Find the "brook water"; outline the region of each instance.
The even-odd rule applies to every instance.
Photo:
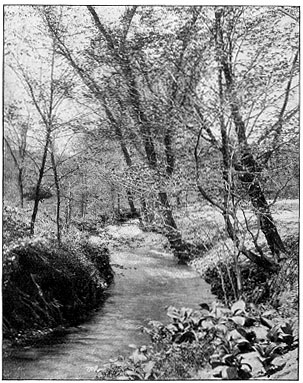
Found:
[[[111,255],[112,263],[116,274],[115,281],[109,289],[109,296],[99,311],[95,313],[90,320],[78,327],[74,328],[67,334],[39,347],[13,350],[10,356],[3,360],[3,378],[8,379],[95,379],[95,368],[108,362],[110,358],[131,353],[130,344],[142,345],[148,343],[148,336],[140,332],[139,328],[147,324],[149,320],[157,320],[168,322],[166,314],[166,307],[170,305],[198,308],[198,304],[203,302],[210,303],[213,299],[208,286],[190,267],[177,265],[176,260],[172,255],[161,253],[152,249],[146,250],[141,249],[129,252],[119,252]]]

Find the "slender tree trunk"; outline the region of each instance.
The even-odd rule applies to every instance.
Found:
[[[147,206],[145,198],[141,197],[140,200],[141,205],[140,220],[143,225],[145,221],[146,223],[147,217]]]
[[[117,192],[117,211],[119,217],[121,213],[121,198],[119,192]]]
[[[39,204],[40,198],[39,200],[40,190],[44,174],[45,167],[47,156],[50,140],[50,128],[47,128],[46,138],[46,142],[45,142],[41,165],[39,171],[38,179],[37,181],[35,193],[35,197],[33,210],[31,218],[30,229],[30,234],[33,235],[34,233],[36,219],[38,211]]]
[[[116,135],[119,141],[122,153],[123,153],[124,159],[128,167],[131,168],[132,164],[132,160],[125,142],[119,122],[117,121],[116,120],[111,111],[108,107],[105,101],[104,100],[104,105],[106,112],[107,115],[113,126],[115,130]],[[134,217],[138,214],[134,204],[134,199],[132,194],[130,190],[127,190],[126,193],[127,193],[127,197],[130,208],[131,213]]]
[[[137,212],[137,211],[135,207],[132,193],[128,190],[127,189],[126,195],[127,193],[127,198],[130,208],[130,212],[131,210],[132,217],[136,217],[138,213]]]
[[[61,231],[60,212],[61,200],[60,185],[59,178],[57,170],[57,166],[54,154],[54,147],[52,142],[50,143],[51,149],[51,161],[54,175],[54,179],[56,190],[57,201],[56,214],[57,237],[57,238],[59,246],[61,246]]]
[[[23,178],[23,172],[24,168],[23,165],[23,161],[25,154],[25,148],[24,151],[21,151],[21,160],[18,161],[12,148],[8,140],[4,137],[4,140],[9,151],[13,159],[16,169],[17,167],[18,175],[18,185],[19,195],[20,205],[22,209],[24,205],[24,197]]]
[[[81,185],[82,183],[81,194],[80,210],[81,218],[85,219],[86,214],[87,194],[87,187],[86,182],[87,184],[86,174],[81,172]]]
[[[24,206],[24,195],[23,178],[23,168],[20,168],[18,172],[18,184],[19,188],[20,204],[21,208],[25,207]]]
[[[141,106],[141,101],[139,92],[137,88],[137,84],[133,72],[132,67],[127,57],[125,57],[122,64],[122,69],[126,80],[128,85],[130,101],[134,114],[135,119],[137,120],[146,155],[150,168],[155,170],[157,166],[157,156],[151,132],[150,125],[148,119]]]
[[[69,229],[70,224],[72,216],[72,195],[70,183],[69,182],[69,187],[68,194],[66,210],[66,219],[65,217],[66,228]]]

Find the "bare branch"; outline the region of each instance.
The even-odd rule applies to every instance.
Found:
[[[95,24],[100,33],[102,34],[106,41],[108,46],[112,52],[116,52],[117,54],[117,51],[114,40],[106,29],[101,22],[99,17],[96,12],[94,7],[92,6],[87,6],[88,11],[90,12],[93,18]]]
[[[129,31],[132,20],[135,14],[138,7],[139,6],[133,6],[131,7],[126,9],[125,13],[123,16],[122,22],[123,26],[123,34],[121,43],[120,47],[123,51],[125,44],[126,39]]]
[[[278,11],[287,16],[291,18],[297,22],[299,22],[299,17],[296,17],[288,12],[281,8],[278,8]]]
[[[4,141],[6,144],[10,152],[15,164],[18,169],[20,169],[20,166],[18,161],[10,144],[7,138],[5,137],[3,137]]]

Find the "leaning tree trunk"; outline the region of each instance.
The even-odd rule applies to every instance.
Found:
[[[164,219],[164,226],[165,234],[172,248],[174,253],[178,259],[180,264],[186,264],[189,259],[189,252],[186,243],[182,239],[181,233],[178,229],[172,213],[172,210],[168,200],[167,192],[159,192],[159,198],[162,206],[162,212]]]
[[[123,154],[124,159],[128,167],[131,168],[132,164],[132,160],[128,149],[125,143],[125,142],[121,128],[119,123],[115,118],[113,114],[110,109],[106,103],[105,99],[103,105],[104,105],[107,116],[114,128],[116,136],[120,144],[121,150]],[[134,217],[138,215],[134,202],[133,193],[129,190],[127,190],[126,193],[128,202],[132,216]]]
[[[232,117],[236,130],[239,146],[241,150],[241,172],[239,178],[242,183],[245,187],[247,191],[256,214],[260,222],[260,227],[265,237],[269,247],[275,259],[280,261],[280,253],[286,251],[271,215],[270,209],[265,197],[263,189],[257,176],[260,171],[247,140],[246,133],[245,124],[241,115],[239,105],[234,88],[234,80],[230,60],[229,62],[230,52],[226,51],[224,42],[222,22],[223,10],[221,9],[215,13],[216,23],[216,41],[217,57],[218,63],[222,69],[225,78],[227,93],[229,99]]]
[[[242,184],[246,185],[249,197],[258,217],[260,223],[260,227],[265,237],[269,247],[276,260],[279,261],[280,259],[280,252],[285,253],[286,250],[277,229],[272,217],[269,206],[266,199],[260,183],[252,171],[244,172],[240,177]],[[249,158],[242,158],[242,165],[246,167],[246,169],[251,169],[254,164],[254,159],[252,155],[249,155]],[[251,166],[246,162],[250,162]]]
[[[35,196],[33,211],[32,213],[30,227],[30,234],[33,235],[34,233],[36,219],[38,211],[39,204],[40,198],[40,190],[44,174],[45,167],[50,139],[50,128],[48,128],[47,131],[46,135],[46,139],[44,147],[44,150],[42,158],[41,167],[40,165],[38,180],[36,185]]]
[[[127,53],[124,49],[125,45],[126,34],[122,37],[118,48],[112,36],[103,25],[93,6],[87,6],[88,10],[92,16],[95,25],[105,40],[112,57],[119,65],[128,89],[129,100],[133,117],[135,120],[139,129],[148,164],[151,170],[157,170],[157,156],[151,130],[150,124],[143,105],[142,105],[136,77],[133,71],[134,67]],[[172,237],[177,230],[176,225],[173,219],[171,208],[168,202],[167,195],[166,193],[162,194],[159,191],[158,196],[164,210],[163,215],[166,225],[170,233],[168,239]],[[177,246],[176,250],[176,254],[179,258],[179,249],[177,243],[181,242],[181,234],[177,233],[180,240],[171,242],[172,247]]]
[[[140,96],[135,78],[133,74],[129,61],[125,59],[123,67],[124,72],[129,88],[129,95],[132,107],[134,112],[134,116],[138,122],[148,163],[151,170],[156,170],[158,164],[156,151],[151,132],[149,121],[141,105]],[[166,192],[159,192],[158,197],[161,204],[161,209],[164,221],[165,234],[170,244],[175,256],[177,257],[180,263],[185,263],[189,260],[188,252],[186,245],[182,239],[181,233],[178,229],[172,213],[172,209],[169,203],[168,197]],[[174,164],[174,157],[173,153],[170,132],[168,128],[164,138],[165,152],[167,163],[166,172],[168,177],[172,175]]]

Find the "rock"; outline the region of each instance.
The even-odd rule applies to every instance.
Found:
[[[270,379],[273,380],[297,380],[299,379],[298,370],[299,361],[298,356],[298,349],[296,349],[274,359],[273,363],[276,365],[280,365],[286,363],[284,368],[283,369],[283,370],[277,372],[271,375]]]

